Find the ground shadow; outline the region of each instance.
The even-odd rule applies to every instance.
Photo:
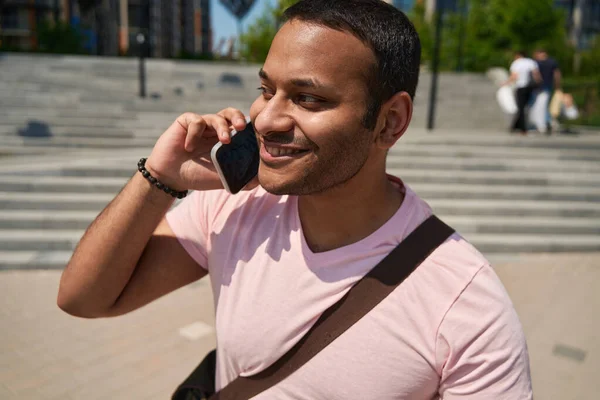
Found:
[[[39,138],[43,138],[52,137],[53,135],[47,123],[41,121],[33,120],[29,120],[27,126],[23,129],[19,129],[18,135],[24,137]]]

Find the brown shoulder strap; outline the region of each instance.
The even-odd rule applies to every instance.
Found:
[[[324,312],[315,324],[297,344],[267,369],[250,377],[238,377],[219,392],[209,398],[211,400],[247,400],[280,382],[298,369],[359,320],[384,299],[414,271],[433,251],[453,234],[454,230],[435,216],[431,216],[406,238],[387,256],[347,292],[345,296]]]

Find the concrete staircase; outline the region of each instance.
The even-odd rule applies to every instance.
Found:
[[[256,66],[233,66],[222,64],[200,64],[153,60],[149,62],[149,92],[161,95],[143,100],[136,97],[135,60],[64,57],[10,56],[0,56],[0,269],[29,268],[63,268],[86,227],[134,173],[138,158],[148,155],[158,135],[183,111],[213,112],[228,105],[247,110],[256,93]],[[414,124],[389,155],[388,171],[401,177],[434,208],[435,212],[488,255],[529,252],[600,251],[600,135],[515,137],[502,132],[504,118],[494,105],[494,87],[477,75],[451,76],[442,76],[437,131],[431,134],[423,129],[428,77],[424,77],[417,99]],[[234,88],[217,83],[223,72],[232,72],[242,77],[245,86]],[[184,93],[175,93],[173,88],[182,88]]]

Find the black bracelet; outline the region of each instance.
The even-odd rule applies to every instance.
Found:
[[[141,158],[138,163],[138,170],[150,183],[171,196],[180,199],[187,197],[188,192],[187,190],[183,191],[177,191],[168,187],[159,181],[149,173],[149,172],[145,167],[145,165],[147,158]]]

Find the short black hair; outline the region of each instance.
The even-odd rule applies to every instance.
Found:
[[[363,124],[369,129],[374,129],[380,109],[383,103],[399,92],[407,92],[414,100],[419,77],[421,46],[418,34],[413,25],[403,12],[381,0],[302,0],[287,9],[283,16],[283,21],[297,20],[324,26],[335,30],[347,32],[355,36],[372,49],[376,61],[373,70],[368,73],[367,89],[368,93],[367,111],[364,117]]]

